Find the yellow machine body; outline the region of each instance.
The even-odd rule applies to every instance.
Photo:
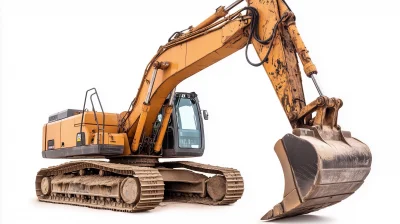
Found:
[[[67,156],[61,152],[69,149],[73,149],[77,147],[77,142],[82,142],[82,145],[91,145],[102,144],[115,146],[119,146],[119,155],[130,155],[130,147],[128,143],[128,139],[126,133],[118,133],[118,114],[105,113],[105,123],[100,116],[98,123],[100,126],[105,125],[104,134],[104,140],[103,137],[103,132],[99,132],[98,129],[93,111],[89,111],[84,114],[83,123],[81,122],[82,118],[82,114],[77,114],[67,118],[49,123],[45,124],[43,127],[43,131],[42,152],[49,150],[56,153],[58,149],[60,154],[59,158],[68,157],[79,157],[79,154]],[[92,152],[92,156],[98,158],[103,158],[108,155],[106,154]],[[78,135],[82,127],[83,138]],[[87,157],[91,155],[83,155]]]

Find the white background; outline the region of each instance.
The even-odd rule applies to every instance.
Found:
[[[97,87],[106,112],[119,112],[127,109],[137,90],[145,67],[160,45],[164,44],[173,32],[197,24],[210,15],[219,5],[229,5],[233,0],[208,1],[170,0],[136,1],[130,0],[6,0],[1,5],[1,141],[1,196],[1,223],[126,223],[202,223],[206,222],[255,223],[274,205],[281,201],[283,192],[283,172],[272,148],[276,141],[291,130],[264,70],[247,64],[242,50],[185,81],[178,87],[178,91],[197,91],[203,109],[209,109],[210,120],[206,122],[206,151],[204,156],[194,161],[238,168],[244,177],[246,189],[242,199],[232,206],[210,207],[200,205],[168,204],[142,214],[130,214],[37,202],[34,187],[35,174],[40,168],[65,162],[61,160],[46,160],[41,158],[42,125],[47,121],[48,115],[69,108],[81,108],[85,90]],[[278,221],[277,223],[354,223],[395,222],[399,198],[398,187],[400,147],[395,143],[398,139],[399,61],[399,1],[345,0],[326,1],[310,0],[287,0],[297,16],[298,27],[319,70],[318,78],[325,95],[343,98],[344,106],[340,113],[339,122],[343,129],[352,131],[353,135],[370,146],[373,156],[372,170],[364,185],[353,196],[339,204],[311,215]],[[318,95],[310,79],[303,78],[307,101],[315,99]],[[251,58],[256,59],[255,51],[251,49]]]

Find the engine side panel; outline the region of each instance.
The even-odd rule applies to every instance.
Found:
[[[106,113],[104,114],[105,118],[103,123],[103,114],[98,112],[96,113],[97,117],[97,123],[94,112],[86,112],[83,118],[82,131],[81,133],[81,125],[82,115],[80,114],[70,116],[66,116],[60,120],[52,120],[51,123],[47,123],[43,128],[43,145],[42,154],[43,158],[95,158],[126,154],[130,154],[130,151],[126,134],[124,133],[118,133],[118,114]],[[103,132],[101,129],[103,126],[104,122],[104,143],[103,140]]]

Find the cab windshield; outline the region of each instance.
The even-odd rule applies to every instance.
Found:
[[[179,147],[182,148],[201,148],[201,128],[198,107],[195,100],[190,98],[177,97],[175,101],[175,109],[177,120],[178,131]]]

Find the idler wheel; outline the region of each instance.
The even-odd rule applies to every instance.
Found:
[[[120,189],[120,194],[122,198],[125,203],[131,204],[135,202],[139,199],[140,191],[138,179],[129,177],[127,178],[126,178],[122,181]]]
[[[223,199],[225,195],[226,191],[226,179],[222,176],[212,176],[207,182],[207,192],[209,196],[214,200],[212,201],[219,201]]]
[[[49,195],[51,192],[51,181],[49,177],[44,177],[41,181],[41,190],[43,195]]]

